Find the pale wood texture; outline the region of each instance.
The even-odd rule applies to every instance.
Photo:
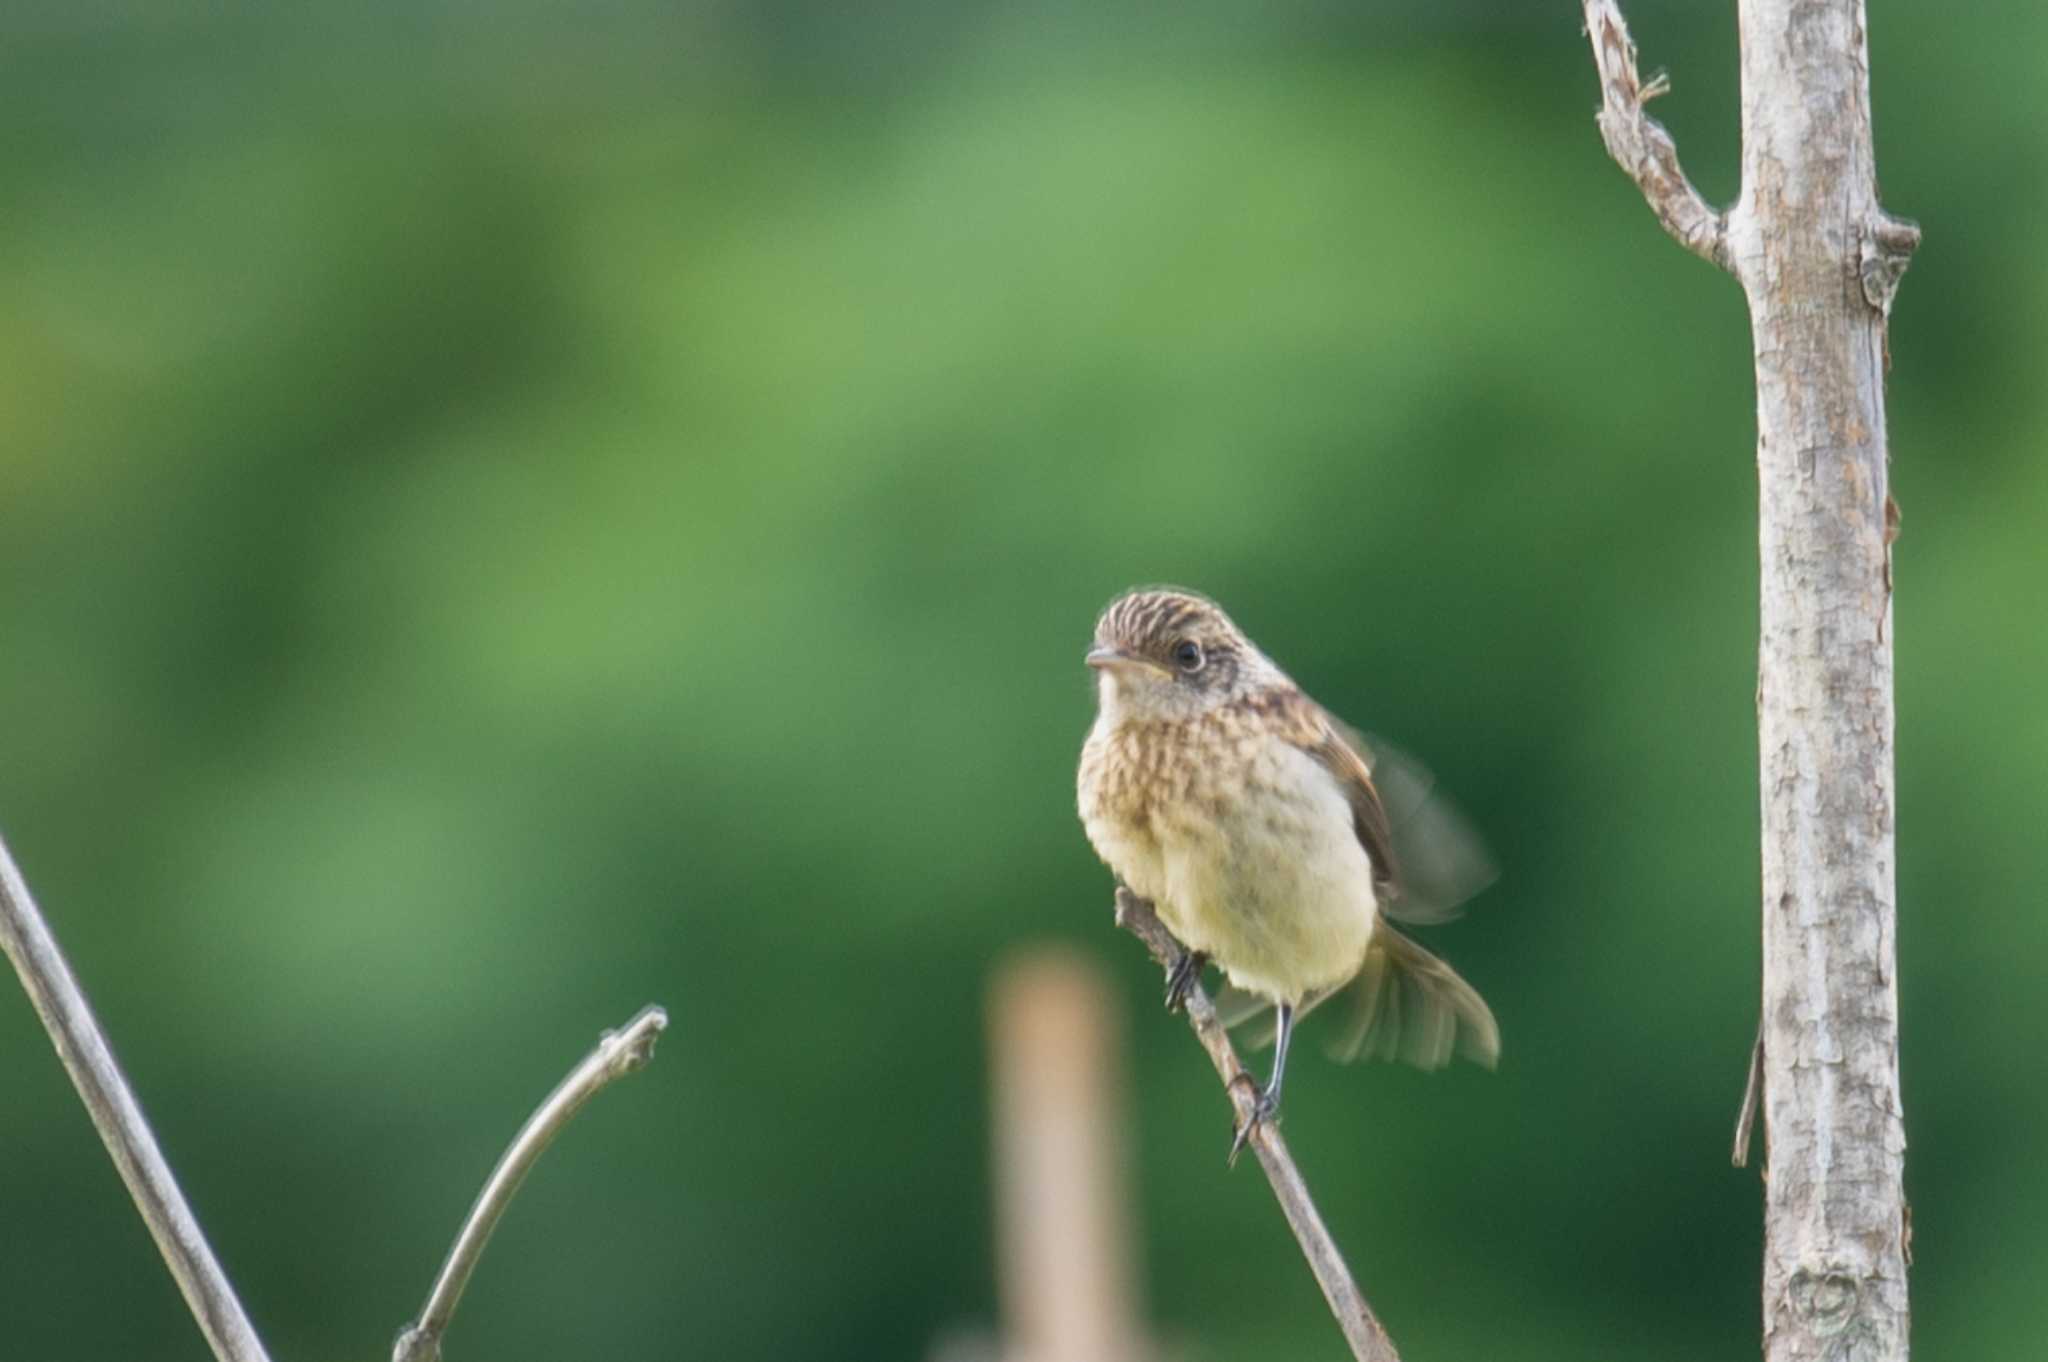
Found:
[[[1763,1107],[1766,1148],[1765,1353],[1770,1362],[1903,1359],[1908,1355],[1903,1112],[1899,1086],[1895,930],[1892,608],[1884,383],[1887,309],[1918,231],[1883,214],[1876,195],[1863,4],[1858,0],[1744,0],[1740,7],[1743,98],[1743,192],[1729,219],[1729,246],[1751,307],[1757,373],[1761,596],[1758,709],[1763,842]]]
[[[1864,6],[1860,0],[1740,0],[1744,185],[1735,206],[1718,218],[1693,193],[1661,128],[1639,149],[1609,126],[1628,119],[1635,50],[1612,0],[1583,0],[1603,84],[1602,134],[1672,234],[1736,275],[1750,302],[1757,383],[1761,609],[1758,702],[1762,831],[1763,1004],[1759,1048],[1767,1161],[1763,1325],[1768,1362],[1895,1362],[1908,1356],[1903,1120],[1899,1086],[1895,927],[1891,545],[1898,514],[1889,496],[1884,391],[1890,302],[1920,233],[1879,206],[1874,166]]]
[[[1281,1134],[1272,1122],[1260,1122],[1247,1141],[1258,1161],[1357,1362],[1398,1362],[1398,1354],[1388,1334],[1367,1303],[1319,1213]],[[1228,1035],[1198,980],[1186,991],[1185,1011],[1191,1027],[1223,1082],[1240,1123],[1251,1119],[1260,1085],[1240,1064]],[[1117,890],[1117,923],[1141,939],[1158,962],[1170,972],[1182,949],[1145,899],[1126,889]]]

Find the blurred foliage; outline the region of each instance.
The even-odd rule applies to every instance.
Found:
[[[586,1114],[515,1207],[458,1323],[453,1356],[919,1358],[938,1335],[993,1320],[981,996],[990,961],[1019,943],[1062,938],[1097,954],[1127,991],[1150,1316],[1197,1357],[1331,1358],[1337,1338],[1256,1174],[1222,1169],[1228,1113],[1136,945],[1109,927],[1109,887],[1072,818],[1071,770],[1091,704],[1078,659],[1098,605],[1132,581],[1177,580],[1214,592],[1319,698],[1427,759],[1493,840],[1505,878],[1433,942],[1495,1002],[1507,1041],[1499,1074],[1298,1068],[1288,1129],[1332,1223],[1405,1351],[1419,1359],[1731,1358],[1756,1347],[1759,1187],[1724,1156],[1755,1015],[1754,503],[1747,331],[1738,290],[1671,245],[1600,150],[1576,9],[1499,0],[1250,6],[817,4],[14,4],[0,21],[8,206],[0,241],[0,822],[96,1001],[216,1244],[280,1360],[382,1357],[502,1141],[600,1029],[659,999],[676,1023],[655,1067]],[[2038,1337],[2045,1102],[2032,1024],[2048,919],[2039,909],[2043,520],[2044,129],[2033,99],[2048,10],[2001,0],[1971,18],[1876,0],[1872,38],[1881,163],[1892,207],[1928,228],[1894,318],[1902,985],[1918,1340],[1928,1357],[2022,1356]],[[0,1353],[26,1359],[200,1359],[205,1353],[21,996],[0,986]],[[1724,7],[1640,3],[1637,37],[1679,86],[1661,106],[1710,196],[1735,189],[1734,34]]]

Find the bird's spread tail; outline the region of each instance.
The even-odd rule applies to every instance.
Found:
[[[1347,983],[1303,1001],[1301,1016],[1335,998],[1342,998],[1347,1015],[1328,1048],[1335,1059],[1397,1059],[1427,1070],[1441,1068],[1456,1054],[1492,1069],[1497,1062],[1500,1044],[1498,1024],[1479,994],[1439,958],[1382,922],[1376,926],[1360,971]],[[1273,1040],[1269,1001],[1230,987],[1218,1001],[1218,1012],[1226,1025],[1234,1027],[1263,1015],[1259,1030],[1251,1034],[1253,1043],[1263,1045]]]

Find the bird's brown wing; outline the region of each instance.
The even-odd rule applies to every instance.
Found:
[[[1455,919],[1463,903],[1496,879],[1495,867],[1478,835],[1452,803],[1436,790],[1434,777],[1416,761],[1380,739],[1369,739],[1304,697],[1301,714],[1295,717],[1293,740],[1319,762],[1340,785],[1352,810],[1354,830],[1372,863],[1381,912],[1396,920],[1427,925]]]
[[[1355,833],[1371,861],[1382,914],[1398,920],[1429,923],[1454,916],[1457,905],[1491,881],[1494,869],[1472,830],[1434,787],[1426,771],[1385,744],[1369,741],[1297,692],[1283,704],[1283,728],[1288,740],[1315,759],[1337,782],[1351,808]],[[1492,1068],[1500,1046],[1498,1025],[1477,992],[1440,959],[1382,922],[1375,930],[1358,974],[1340,987],[1302,1001],[1303,1015],[1339,995],[1348,998],[1350,1016],[1331,1047],[1337,1058],[1393,1058],[1427,1069],[1440,1067],[1456,1053]],[[1270,1007],[1270,1001],[1227,988],[1217,1005],[1228,1026],[1243,1023]],[[1382,784],[1395,793],[1393,817],[1381,795]],[[1270,1042],[1270,1020],[1252,1043]]]
[[[1355,834],[1368,855],[1382,909],[1399,900],[1401,877],[1388,814],[1374,783],[1368,761],[1344,725],[1297,691],[1285,713],[1287,739],[1317,761],[1335,779],[1350,805]]]

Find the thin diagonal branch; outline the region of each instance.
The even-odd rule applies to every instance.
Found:
[[[1393,1343],[1365,1299],[1319,1213],[1283,1139],[1273,1121],[1259,1121],[1248,1138],[1284,1214],[1355,1358],[1362,1362],[1400,1362]],[[1252,1119],[1257,1083],[1237,1081],[1250,1076],[1243,1068],[1206,992],[1198,981],[1187,988],[1185,1010],[1191,1027],[1224,1083],[1241,1123]],[[1170,970],[1183,950],[1148,901],[1121,887],[1116,896],[1116,922],[1139,938],[1162,966]]]
[[[1731,1162],[1737,1168],[1746,1166],[1753,1139],[1754,1122],[1759,1108],[1763,1080],[1765,1033],[1764,1021],[1760,1018],[1757,1036],[1752,1048],[1746,1081],[1732,1145]]]
[[[0,941],[104,1143],[218,1362],[268,1362],[268,1356],[194,1218],[86,999],[4,843],[0,841]]]
[[[1668,79],[1659,74],[1645,84],[1639,77],[1635,46],[1616,0],[1583,0],[1585,23],[1602,86],[1602,107],[1596,118],[1608,152],[1637,185],[1666,231],[1693,253],[1733,273],[1725,215],[1710,207],[1682,170],[1673,139],[1662,125],[1645,113],[1645,104],[1669,89]]]
[[[393,1362],[439,1362],[441,1341],[493,1230],[537,1158],[590,1099],[613,1082],[650,1062],[656,1040],[667,1024],[667,1014],[660,1006],[648,1005],[617,1031],[605,1031],[598,1044],[534,1111],[495,1166],[461,1230],[417,1320],[401,1331],[393,1347]]]

